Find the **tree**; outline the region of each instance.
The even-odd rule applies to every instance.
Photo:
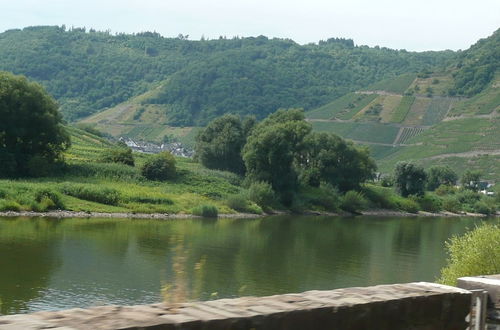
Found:
[[[349,190],[358,189],[360,184],[373,177],[376,166],[374,160],[370,157],[367,149],[355,147],[352,143],[347,142],[338,136],[333,134],[313,132],[305,138],[303,152],[299,155],[298,160],[301,169],[300,174],[303,182],[312,186],[319,186],[320,182],[323,181],[332,185],[344,193]]]
[[[455,185],[458,179],[457,174],[448,166],[433,166],[428,170],[427,177],[428,177],[427,182],[427,190],[433,191],[437,189],[441,185]]]
[[[70,146],[70,139],[62,124],[62,119],[58,110],[58,106],[54,99],[46,93],[44,89],[37,83],[29,82],[24,76],[17,76],[0,71],[0,164],[1,176],[18,175],[26,175],[31,173],[29,164],[48,165],[62,159],[62,152]]]
[[[148,160],[146,162],[141,169],[141,174],[146,178],[150,180],[164,181],[170,179],[175,178],[176,174],[176,162],[174,156],[169,152],[162,152],[156,155],[155,155]]]
[[[206,128],[200,131],[196,137],[195,153],[198,159],[205,167],[213,169],[226,170],[242,175],[245,171],[245,166],[241,155],[241,151],[246,141],[246,135],[251,129],[252,124],[250,119],[243,124],[239,117],[235,115],[225,115],[210,122]]]
[[[296,156],[302,149],[305,136],[311,132],[311,125],[305,122],[303,110],[280,110],[271,115],[256,126],[243,149],[243,159],[245,163],[247,171],[247,176],[252,182],[262,181],[270,183],[274,190],[279,193],[294,191],[297,184],[298,175],[295,163]]]
[[[394,185],[397,191],[401,196],[406,197],[410,195],[416,195],[420,196],[424,194],[427,175],[422,167],[409,162],[397,162],[394,174],[395,181]]]
[[[475,191],[479,190],[479,184],[481,176],[481,172],[477,171],[466,170],[462,176],[461,178],[461,182],[464,188],[467,189]]]

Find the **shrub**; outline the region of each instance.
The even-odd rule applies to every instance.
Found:
[[[367,202],[362,193],[355,191],[352,190],[345,193],[341,200],[340,208],[344,210],[352,213],[356,213],[357,211],[362,210],[366,208]]]
[[[104,155],[102,160],[105,162],[112,163],[119,163],[124,164],[130,166],[134,166],[135,164],[134,158],[132,154],[132,150],[129,148],[116,148],[118,149],[113,149],[109,151],[108,151],[106,155]]]
[[[468,204],[472,205],[474,204],[481,199],[481,195],[478,193],[471,190],[463,190],[457,194],[456,193],[456,197],[459,203],[464,204]]]
[[[20,211],[21,209],[21,205],[15,201],[10,200],[6,200],[0,199],[0,211]]]
[[[419,209],[420,211],[420,207],[419,205],[415,200],[411,199],[402,199],[398,200],[398,208],[403,211],[410,213],[418,213]]]
[[[382,187],[392,187],[394,184],[394,179],[392,175],[386,175],[382,177],[380,181]]]
[[[440,199],[435,196],[429,194],[425,194],[425,195],[417,199],[417,201],[420,206],[422,210],[429,212],[438,212],[442,210],[442,203]]]
[[[62,193],[71,196],[81,199],[86,200],[108,205],[118,205],[120,198],[120,193],[116,190],[111,188],[94,185],[70,184],[69,183],[64,185],[61,189]]]
[[[435,193],[440,196],[449,195],[455,194],[457,192],[457,188],[456,188],[453,186],[446,184],[441,184],[435,191]]]
[[[242,212],[246,210],[248,202],[246,198],[241,194],[235,194],[237,195],[232,195],[228,197],[226,202],[229,207],[237,211],[242,211]]]
[[[487,275],[500,273],[500,248],[500,226],[497,225],[485,224],[461,236],[455,236],[448,241],[446,245],[449,255],[448,264],[441,271],[440,283],[450,285],[456,285],[457,278],[467,276]]]
[[[496,213],[496,208],[495,206],[491,204],[487,204],[486,202],[481,200],[481,201],[476,202],[473,207],[474,211],[477,213],[479,213],[487,215],[491,215]]]
[[[146,179],[153,180],[162,181],[176,177],[176,162],[174,157],[171,153],[167,152],[162,152],[148,159],[141,169],[141,173]]]
[[[212,205],[202,205],[196,207],[192,209],[192,213],[195,215],[205,217],[214,218],[218,217],[218,210],[216,206]]]
[[[229,207],[234,210],[241,212],[260,214],[262,213],[262,209],[257,205],[256,205],[247,199],[245,195],[241,194],[236,194],[228,197],[226,202],[228,206]]]
[[[47,210],[56,209],[64,209],[64,203],[62,202],[61,195],[57,192],[51,189],[46,188],[44,189],[40,189],[35,192],[35,198],[36,202],[40,203],[43,211]]]
[[[134,196],[127,199],[131,202],[143,203],[152,204],[156,204],[161,205],[159,204],[171,205],[175,203],[172,199],[164,197],[156,197],[138,196]]]
[[[311,187],[308,189],[310,190],[306,197],[310,204],[314,206],[318,206],[326,210],[331,211],[338,211],[340,204],[340,196],[337,189],[330,184],[322,183],[319,188],[315,188]]]
[[[443,209],[450,212],[457,213],[461,211],[461,206],[457,199],[453,197],[446,197],[448,198],[444,198],[443,201],[442,205]]]
[[[370,185],[363,186],[363,193],[373,207],[376,207],[386,209],[393,209],[397,208],[397,204],[395,200],[397,197],[391,189],[387,188]]]
[[[266,182],[253,182],[248,189],[248,198],[259,206],[265,210],[269,210],[276,202],[276,197],[274,192],[270,184]]]

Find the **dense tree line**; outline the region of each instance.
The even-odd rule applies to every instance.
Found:
[[[165,38],[154,32],[145,32],[132,35],[103,32],[81,28],[51,27],[45,26],[6,31],[0,34],[0,69],[24,75],[41,83],[61,103],[61,110],[66,119],[75,120],[115,105],[161,84],[160,90],[144,102],[168,104],[170,123],[178,125],[202,125],[223,114],[236,111],[238,115],[254,114],[260,119],[279,108],[298,107],[309,109],[325,103],[345,93],[367,85],[380,79],[411,71],[416,72],[425,68],[446,64],[456,56],[453,52],[430,52],[418,53],[355,45],[352,40],[332,38],[317,44],[301,45],[287,39],[269,39],[263,36],[255,37],[191,41],[184,36]]]
[[[289,206],[293,201],[294,196],[300,187],[318,187],[322,184],[326,184],[343,192],[360,188],[360,184],[373,177],[376,166],[366,149],[357,147],[333,134],[311,132],[313,127],[305,120],[303,110],[292,109],[288,110],[280,110],[270,115],[262,121],[256,124],[248,120],[241,121],[237,116],[227,115],[214,120],[203,130],[199,132],[196,141],[197,156],[201,163],[209,168],[232,171],[239,174],[245,174],[247,183],[268,183],[280,198],[282,203]]]
[[[470,97],[482,91],[491,81],[500,67],[500,28],[491,36],[480,40],[468,50],[460,54],[457,65],[458,69],[454,74],[454,85],[449,91],[451,95],[462,95]]]

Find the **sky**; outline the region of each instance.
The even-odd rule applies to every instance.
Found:
[[[189,35],[189,39],[198,40],[203,36],[209,38],[264,35],[270,37],[289,38],[303,44],[335,37],[350,38],[358,45],[377,46],[415,51],[453,49],[467,49],[479,39],[487,37],[500,27],[500,0],[305,0],[97,0],[0,0],[0,31],[38,25],[62,25],[128,33],[155,31],[166,37],[174,37],[180,34]]]

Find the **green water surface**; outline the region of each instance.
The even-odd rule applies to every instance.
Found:
[[[138,304],[168,301],[201,300],[250,295],[265,295],[305,291],[313,289],[332,289],[344,287],[415,281],[434,281],[446,259],[444,244],[452,235],[461,234],[485,220],[466,218],[435,218],[313,217],[279,216],[254,219],[218,219],[159,220],[0,218],[0,310],[2,314],[83,307],[107,304]]]

